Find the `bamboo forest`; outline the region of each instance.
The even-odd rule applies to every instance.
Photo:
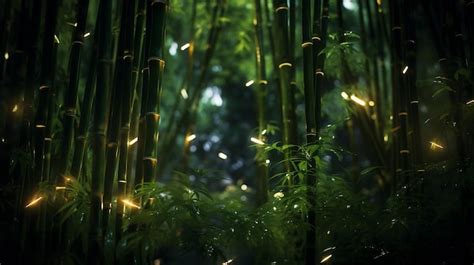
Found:
[[[0,0],[0,264],[67,265],[142,265],[317,265],[473,265],[474,257],[474,0]]]

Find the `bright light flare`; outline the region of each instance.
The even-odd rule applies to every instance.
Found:
[[[350,98],[352,101],[362,106],[366,106],[366,102],[363,100],[354,95],[351,95]]]
[[[138,142],[138,137],[137,137],[133,139],[128,142],[128,146],[131,146]]]
[[[231,259],[227,261],[222,263],[222,265],[226,265],[230,264],[233,260],[234,259]]]
[[[186,141],[189,142],[194,141],[192,140],[196,139],[197,136],[194,134],[192,134],[186,137]]]
[[[407,74],[406,73],[408,70],[408,66],[405,66],[405,67],[402,72],[403,74]]]
[[[248,87],[252,85],[253,83],[254,85],[254,80],[248,80],[250,81],[246,82],[245,86]]]
[[[322,259],[320,263],[323,263],[329,260],[332,256],[332,254],[331,254],[327,256]]]
[[[58,186],[54,188],[56,189],[54,190],[64,190],[67,188],[63,186]]]
[[[219,152],[218,155],[218,157],[222,159],[222,160],[226,160],[228,157],[225,153]]]
[[[123,204],[128,206],[134,208],[140,209],[141,207],[138,205],[129,200],[125,199],[123,199],[121,200]]]
[[[375,102],[374,101],[370,101],[368,102],[369,106],[374,107],[375,106]]]
[[[41,196],[33,200],[28,204],[24,207],[26,208],[30,207],[36,204],[44,198]]]
[[[9,53],[7,52],[5,52],[4,57],[5,60],[8,60],[9,58]]]
[[[341,92],[341,97],[345,99],[345,100],[349,100],[349,95],[345,92],[343,92],[345,91]]]
[[[469,101],[465,104],[468,105],[474,104],[474,99],[473,99]]]
[[[60,41],[57,35],[54,35],[54,39],[57,44],[60,44]]]
[[[432,150],[439,149],[444,149],[444,146],[441,145],[433,141],[430,141],[430,145],[431,143],[430,147]]]
[[[16,112],[18,109],[18,105],[15,104],[12,110],[12,112]]]
[[[184,98],[182,99],[187,99],[189,97],[187,92],[186,89],[183,88],[181,91],[181,96]]]
[[[264,145],[265,143],[261,140],[257,138],[253,137],[251,137],[250,140],[252,142],[259,145]]]
[[[244,191],[245,191],[249,188],[248,187],[246,184],[242,184],[241,186],[241,190]]]
[[[183,45],[179,48],[183,51],[189,48],[190,47],[190,43],[187,43]]]
[[[90,36],[90,34],[92,33],[88,32],[84,34],[83,37],[86,38],[89,36]]]

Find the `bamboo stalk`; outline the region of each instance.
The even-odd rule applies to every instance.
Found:
[[[312,34],[311,19],[311,0],[302,0],[302,38],[303,60],[303,72],[304,82],[305,104],[306,132],[306,140],[307,144],[316,144],[317,140],[317,133],[315,111],[315,106],[316,100],[314,86],[313,63],[313,43],[311,39]],[[317,180],[315,159],[311,158],[309,165],[309,169],[306,176],[308,207],[308,228],[306,232],[306,240],[305,251],[306,253],[305,264],[309,264],[313,265],[318,263],[318,257],[316,237],[316,195],[315,191]],[[315,5],[320,5],[320,1],[316,1]]]
[[[156,172],[157,160],[158,126],[160,115],[160,100],[162,80],[162,76],[165,64],[163,56],[163,51],[165,31],[165,21],[167,5],[166,0],[159,0],[152,2],[150,9],[151,23],[153,26],[150,30],[150,40],[148,64],[149,70],[149,77],[146,109],[145,110],[145,124],[146,128],[145,133],[145,143],[143,160],[144,180],[146,182],[154,181]]]
[[[101,264],[103,259],[101,251],[102,239],[100,214],[101,212],[103,179],[105,174],[106,150],[107,115],[108,111],[107,104],[110,87],[112,64],[111,44],[112,40],[111,13],[112,1],[108,0],[102,0],[99,5],[99,9],[97,23],[99,23],[99,33],[97,38],[98,54],[97,84],[96,91],[94,116],[93,127],[93,154],[91,192],[91,201],[89,221],[89,240],[87,258],[87,264]]]
[[[81,114],[75,142],[74,149],[72,164],[71,169],[71,175],[77,178],[81,177],[82,170],[84,157],[86,153],[88,143],[89,131],[89,127],[91,123],[92,109],[95,94],[97,73],[97,66],[98,62],[97,57],[97,47],[93,47],[93,50],[91,55],[88,74],[83,98],[83,102],[81,108]],[[95,38],[97,33],[97,29],[94,34]]]
[[[325,53],[320,53],[326,46],[328,30],[329,18],[329,0],[323,0],[321,5],[321,1],[316,1],[314,7],[313,28],[313,35],[312,39],[313,43],[313,65],[314,83],[315,97],[316,101],[315,104],[316,134],[316,139],[319,139],[320,135],[319,134],[321,126],[321,100],[322,94],[321,92],[325,81],[324,68],[326,57]]]
[[[66,174],[69,170],[69,159],[73,149],[74,139],[74,132],[76,121],[76,108],[78,93],[78,88],[80,76],[80,68],[84,43],[84,37],[89,4],[89,0],[81,0],[77,2],[76,17],[76,24],[72,39],[72,45],[69,60],[69,78],[64,100],[65,115],[63,144],[62,155],[64,161],[61,165],[60,174]]]
[[[291,145],[296,143],[294,141],[295,137],[293,127],[294,129],[293,110],[292,106],[291,75],[291,68],[294,67],[291,63],[291,54],[289,50],[288,15],[288,7],[285,0],[273,0],[274,16],[274,31],[276,55],[279,71],[281,106],[283,130],[282,141],[284,145]],[[285,167],[287,172],[291,172],[291,167],[290,160],[292,156],[290,148],[286,149],[284,154],[285,158]]]
[[[255,54],[257,75],[256,80],[257,84],[256,88],[257,106],[258,134],[258,139],[263,142],[265,141],[264,131],[267,127],[266,120],[266,115],[265,102],[268,82],[266,79],[266,68],[264,48],[263,24],[261,2],[260,0],[254,0],[255,10],[255,18],[254,22],[255,34]],[[257,145],[257,153],[256,157],[257,169],[257,188],[256,192],[257,200],[257,205],[259,206],[265,203],[268,199],[268,172],[267,157],[263,145]]]
[[[406,72],[404,76],[408,92],[409,114],[408,118],[412,132],[411,134],[412,152],[412,162],[415,167],[419,168],[423,162],[421,139],[419,116],[419,112],[418,108],[419,104],[416,82],[417,76],[417,42],[416,27],[410,25],[416,25],[416,18],[417,14],[416,12],[417,6],[415,2],[405,1],[405,10],[409,10],[411,11],[405,18],[406,31],[405,32],[406,58],[408,70]]]
[[[139,133],[140,124],[141,102],[143,96],[142,93],[142,88],[143,76],[141,73],[144,63],[144,46],[143,48],[145,32],[144,30],[146,13],[146,0],[139,0],[136,15],[134,39],[134,52],[132,78],[133,79],[132,83],[134,87],[134,98],[132,116],[130,134],[130,139],[137,139],[137,144],[132,144],[130,147],[128,162],[129,163],[127,175],[128,176],[127,185],[128,194],[133,194],[136,180],[142,180],[136,176],[141,176],[135,166],[143,164],[137,158],[140,144]]]
[[[126,197],[127,174],[129,143],[130,122],[134,88],[132,75],[133,63],[133,40],[134,42],[133,34],[134,30],[135,4],[135,0],[131,0],[126,2],[125,6],[123,8],[121,32],[120,35],[124,34],[123,39],[124,45],[121,57],[119,63],[122,63],[122,88],[124,93],[121,99],[121,122],[119,145],[118,178],[117,189],[117,207],[115,223],[115,237],[117,242],[121,239],[122,231],[122,218],[124,214],[124,206],[123,201]]]

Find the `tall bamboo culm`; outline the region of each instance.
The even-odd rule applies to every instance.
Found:
[[[265,99],[266,97],[268,81],[266,79],[266,68],[264,48],[264,43],[263,24],[261,2],[260,0],[254,0],[255,10],[255,17],[254,21],[255,35],[255,44],[256,66],[257,74],[255,90],[256,90],[257,106],[258,134],[257,138],[263,142],[265,141],[266,119]],[[267,157],[263,145],[257,145],[257,156],[256,154],[257,172],[256,180],[257,186],[257,205],[261,205],[267,201],[268,194],[268,170]]]
[[[303,50],[303,73],[305,100],[306,134],[306,140],[307,144],[316,144],[317,140],[316,115],[315,107],[316,101],[314,86],[313,61],[313,43],[311,39],[312,35],[311,4],[311,0],[302,0],[302,42],[301,46]],[[316,265],[318,260],[316,237],[316,194],[315,190],[317,177],[316,172],[316,167],[315,158],[312,157],[309,163],[309,169],[306,177],[308,208],[308,229],[306,233],[305,260],[306,264]],[[320,6],[321,2],[317,0],[315,4]]]
[[[99,9],[97,22],[99,25],[97,41],[98,53],[97,83],[96,90],[95,105],[93,127],[93,139],[92,144],[93,150],[91,192],[91,201],[89,221],[89,238],[87,258],[87,264],[103,264],[102,247],[101,217],[102,189],[103,181],[105,173],[106,153],[106,138],[108,110],[108,97],[111,86],[112,54],[111,55],[112,29],[112,16],[111,12],[112,8],[112,0],[102,0],[99,5]]]
[[[117,243],[120,239],[122,234],[122,218],[125,211],[123,201],[126,197],[127,175],[129,143],[130,122],[134,88],[132,75],[134,51],[133,46],[134,40],[135,4],[135,0],[129,0],[124,4],[122,13],[121,38],[123,38],[123,50],[119,58],[122,69],[122,84],[123,96],[118,100],[121,100],[121,114],[119,142],[119,154],[117,184],[117,208],[115,222],[115,237]]]
[[[160,116],[160,100],[162,80],[162,76],[165,65],[163,55],[163,51],[165,32],[165,27],[167,7],[167,0],[157,0],[152,2],[150,7],[151,25],[154,27],[146,29],[150,35],[150,41],[147,61],[149,70],[148,90],[146,95],[145,122],[145,135],[144,139],[146,144],[144,147],[143,159],[144,181],[149,182],[155,180],[157,163],[158,161],[157,153],[158,133],[158,127]]]
[[[81,0],[77,2],[76,15],[76,23],[72,38],[72,45],[69,60],[69,77],[68,84],[64,99],[65,116],[63,141],[62,146],[62,157],[64,161],[61,165],[60,174],[66,174],[69,170],[69,158],[73,149],[74,141],[74,135],[76,120],[76,107],[78,95],[78,90],[80,75],[80,69],[82,57],[82,52],[84,44],[84,37],[88,11],[89,4],[89,0]]]
[[[292,106],[291,75],[292,67],[294,67],[291,62],[291,56],[289,48],[288,7],[286,1],[280,0],[273,0],[274,16],[274,32],[276,56],[276,61],[278,65],[278,69],[281,103],[282,118],[283,130],[282,139],[283,144],[288,145],[294,144],[295,135],[293,135],[293,129],[294,123],[292,111],[293,111]],[[285,159],[285,167],[287,172],[291,172],[291,164],[289,160],[291,159],[291,151],[289,147],[284,153]],[[289,178],[288,181],[292,182]]]

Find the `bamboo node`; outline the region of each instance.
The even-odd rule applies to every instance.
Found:
[[[405,150],[400,150],[400,154],[408,154],[411,152],[408,150],[403,149]]]
[[[141,72],[144,73],[145,71],[149,71],[149,68],[148,67],[144,67]]]
[[[290,85],[292,85],[296,86],[297,84],[297,82],[296,81],[292,81],[291,80]]]
[[[79,41],[77,40],[73,42],[72,45],[76,44],[83,45],[84,44],[83,41]]]
[[[147,156],[148,157],[143,157],[143,161],[149,161],[154,165],[158,164],[157,163],[157,159],[153,157]]]
[[[324,72],[321,71],[321,69],[316,69],[316,70],[315,74],[318,75],[324,76],[325,75]]]
[[[111,142],[107,144],[107,148],[112,148],[118,146],[118,144],[114,142]]]
[[[131,58],[129,59],[133,59],[133,56],[131,54],[127,54],[123,56],[122,59],[127,60],[125,59]]]
[[[317,36],[313,36],[312,39],[314,41],[321,41],[321,38]]]
[[[158,57],[151,57],[148,59],[148,63],[152,62],[153,61],[157,61],[161,64],[165,65],[165,61]]]
[[[286,66],[288,67],[292,67],[292,64],[288,62],[283,63],[279,64],[279,66],[278,66],[280,69]]]
[[[156,121],[158,121],[160,119],[160,115],[158,113],[152,112],[148,112],[147,111],[146,116],[150,116]]]
[[[448,58],[441,58],[437,61],[440,63],[448,60],[446,59]]]
[[[306,42],[302,43],[301,47],[302,45],[302,48],[305,48],[309,46],[312,46],[312,42]]]
[[[266,85],[268,84],[268,81],[266,80],[259,80],[259,84]]]
[[[409,114],[406,112],[401,112],[397,115],[402,116],[406,116]]]
[[[399,30],[403,29],[399,26],[394,26],[392,29],[392,31]]]
[[[52,140],[53,139],[48,137],[43,139],[45,140],[43,141],[47,141],[51,142]]]
[[[418,100],[414,100],[414,101],[409,102],[412,104],[417,104],[420,102]]]
[[[39,88],[40,91],[46,89],[48,89],[49,86],[45,85],[41,85]]]
[[[286,6],[280,6],[276,8],[275,11],[276,12],[284,10],[288,10],[288,7]]]
[[[42,124],[38,124],[34,126],[37,128],[46,128],[46,126]]]

